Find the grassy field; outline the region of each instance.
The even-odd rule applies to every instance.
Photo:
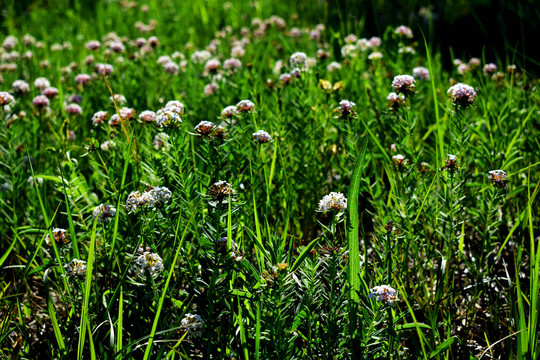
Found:
[[[0,355],[13,359],[540,359],[539,318],[540,254],[538,193],[540,189],[540,92],[536,75],[525,66],[533,62],[515,49],[489,59],[485,47],[472,54],[445,52],[417,22],[391,24],[375,34],[368,31],[362,10],[325,2],[298,1],[292,4],[259,1],[112,1],[54,0],[7,3],[2,12],[0,64]],[[411,14],[431,25],[430,8],[417,6]]]

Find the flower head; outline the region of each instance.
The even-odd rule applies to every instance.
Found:
[[[355,113],[354,107],[357,105],[353,102],[348,100],[341,100],[339,104],[339,110],[341,119],[342,118],[347,118],[351,115]]]
[[[424,67],[415,67],[413,70],[413,77],[420,80],[429,80],[430,78],[430,74],[428,69]]]
[[[236,105],[238,112],[247,113],[255,111],[255,104],[249,100],[242,100]]]
[[[483,71],[486,75],[490,75],[496,73],[498,69],[497,65],[493,63],[489,63],[484,66]]]
[[[52,232],[54,241],[57,243],[63,244],[68,242],[68,235],[65,229],[57,228],[56,228],[52,230]],[[45,238],[45,242],[48,246],[52,244],[51,239],[49,233],[47,233]]]
[[[290,66],[293,68],[297,67],[301,68],[305,66],[307,60],[307,56],[305,53],[301,52],[296,52],[291,55],[290,60]]]
[[[447,157],[447,159],[445,159],[445,164],[443,168],[443,170],[452,171],[456,171],[459,166],[458,162],[457,161],[457,156],[452,154],[448,154]]]
[[[415,88],[415,79],[413,76],[407,75],[397,75],[399,76],[395,76],[392,83],[392,87],[394,91],[398,94],[403,94],[406,96],[414,94]]]
[[[195,133],[203,137],[210,135],[216,127],[216,126],[213,122],[207,121],[201,121],[194,129]]]
[[[45,108],[45,107],[49,106],[49,99],[44,95],[39,95],[33,98],[33,104],[36,108],[41,109]]]
[[[108,113],[109,112],[103,111],[97,111],[92,117],[92,122],[94,126],[96,126],[107,121]]]
[[[221,117],[224,118],[231,118],[235,115],[239,113],[238,109],[237,111],[237,106],[232,105],[224,108],[221,113]]]
[[[168,135],[165,133],[160,133],[156,134],[153,140],[154,149],[159,150],[163,148],[167,149],[169,146],[168,139],[169,141],[169,135]]]
[[[205,322],[200,315],[187,313],[181,321],[181,325],[189,338],[202,336],[202,331],[204,327]]]
[[[109,223],[111,220],[116,214],[116,208],[111,205],[103,204],[101,204],[95,208],[93,212],[93,217],[97,219],[98,223]]]
[[[394,92],[391,92],[387,97],[387,107],[393,110],[397,110],[400,106],[405,104],[405,96],[402,94],[398,94]]]
[[[323,212],[332,210],[336,210],[341,211],[347,209],[347,199],[344,194],[337,192],[331,192],[330,194],[326,195],[320,200],[319,204],[318,211]]]
[[[48,87],[50,87],[50,83],[47,78],[43,77],[40,77],[35,79],[34,84],[35,88],[41,91],[42,90]]]
[[[398,301],[397,295],[397,291],[391,287],[387,285],[380,285],[382,286],[377,286],[371,289],[368,298],[376,298],[377,301],[385,303],[392,306],[394,302]]]
[[[447,93],[452,97],[453,103],[456,106],[467,107],[473,104],[476,94],[475,90],[470,86],[462,83],[458,83],[449,88]]]
[[[82,114],[82,108],[77,104],[71,103],[73,104],[68,104],[65,109],[66,111],[66,113],[77,116]]]
[[[404,155],[400,154],[397,154],[392,157],[393,160],[398,167],[399,168],[401,168],[407,164],[407,160]]]
[[[144,278],[148,274],[152,278],[157,278],[164,269],[162,258],[157,254],[152,252],[147,248],[143,253],[136,258],[133,264],[134,270],[139,278]]]
[[[7,105],[14,101],[14,97],[10,94],[6,92],[0,92],[0,106]]]
[[[156,186],[149,190],[148,192],[150,195],[152,199],[152,205],[154,206],[168,202],[171,198],[172,197],[172,193],[167,187],[161,186]]]
[[[218,202],[227,203],[230,196],[232,201],[235,201],[235,197],[236,193],[234,189],[231,184],[225,181],[221,180],[213,184],[212,184],[208,190],[208,195],[214,200]]]
[[[177,127],[181,124],[182,120],[178,114],[172,111],[168,110],[163,111],[157,115],[156,121],[158,126],[160,127],[164,127],[169,128]]]
[[[260,130],[255,133],[252,134],[253,138],[260,144],[265,143],[272,141],[272,138],[270,134],[263,130]]]
[[[402,25],[395,29],[395,33],[399,36],[403,38],[409,38],[409,39],[413,38],[413,34],[412,30],[409,27]]]
[[[168,110],[173,112],[180,116],[182,116],[183,115],[185,111],[185,107],[184,104],[177,100],[171,100],[166,103],[165,110]]]
[[[144,122],[145,123],[152,123],[156,121],[156,114],[154,111],[146,110],[142,112],[141,112],[138,117],[140,121]]]
[[[64,265],[65,271],[66,271],[66,275],[64,276],[71,277],[75,277],[84,276],[86,273],[86,261],[75,259],[72,260],[72,261]]]
[[[29,92],[30,91],[30,87],[28,83],[26,81],[22,80],[15,80],[12,85],[13,89],[15,92],[25,94]]]
[[[85,85],[91,80],[91,76],[87,74],[83,73],[82,74],[78,74],[75,78],[76,83],[81,85]]]
[[[494,186],[500,188],[504,188],[506,185],[507,181],[508,181],[506,172],[502,170],[491,170],[493,171],[489,171],[488,179],[493,185]]]

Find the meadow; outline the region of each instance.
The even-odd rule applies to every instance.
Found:
[[[299,1],[295,4],[246,1],[82,1],[56,0],[48,2],[11,2],[4,6],[0,39],[0,355],[9,359],[540,359],[539,317],[540,258],[538,193],[540,189],[540,92],[536,75],[513,50],[489,59],[485,47],[470,55],[442,51],[416,23],[396,22],[379,33],[368,33],[364,15],[332,8],[330,2]],[[420,8],[416,15],[430,22],[430,8]]]

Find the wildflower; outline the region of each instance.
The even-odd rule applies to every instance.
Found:
[[[13,49],[16,45],[18,43],[18,39],[14,36],[12,35],[8,35],[4,40],[2,44],[2,47],[7,50],[9,51]]]
[[[457,162],[457,156],[452,154],[448,154],[447,157],[447,159],[445,159],[445,164],[443,168],[443,170],[452,171],[456,171],[459,166],[459,164]]]
[[[305,53],[301,52],[296,52],[292,54],[290,58],[290,65],[292,68],[296,67],[300,67],[300,68],[305,66],[307,59],[307,57]]]
[[[109,223],[111,220],[116,214],[116,208],[111,205],[104,204],[100,204],[94,209],[93,214],[94,219],[98,218],[97,219],[98,223]]]
[[[66,111],[66,113],[77,116],[82,114],[82,109],[78,104],[70,103],[72,104],[68,104],[65,109]]]
[[[504,188],[506,185],[507,181],[508,181],[506,172],[502,170],[491,170],[493,171],[489,171],[488,179],[493,185],[494,186],[500,188]]]
[[[81,85],[85,85],[91,80],[91,76],[87,74],[82,73],[82,74],[77,75],[75,78],[76,83]]]
[[[48,79],[47,79],[43,77],[38,77],[34,82],[34,84],[35,88],[41,91],[48,87],[50,87],[50,83],[49,83]]]
[[[146,110],[139,114],[139,120],[145,123],[151,123],[156,121],[156,113],[152,111]]]
[[[86,272],[86,261],[75,259],[72,260],[72,261],[64,265],[64,266],[66,273],[65,277],[74,277],[85,276]]]
[[[22,80],[15,80],[12,85],[13,89],[16,93],[26,94],[27,93],[30,91],[30,87],[28,83],[26,81]]]
[[[101,63],[96,65],[95,70],[99,75],[107,75],[111,74],[114,70],[113,66],[110,64],[101,64]]]
[[[159,41],[157,37],[155,36],[150,36],[148,39],[147,43],[152,47],[157,47],[159,45]]]
[[[231,239],[231,246],[230,257],[235,261],[241,261],[244,257],[244,255],[240,250],[238,246],[235,242],[235,241]],[[217,240],[217,245],[219,246],[219,250],[224,253],[227,251],[227,237],[224,237]]]
[[[260,144],[265,143],[272,141],[272,138],[270,134],[263,130],[260,130],[252,134],[253,138]]]
[[[205,96],[210,96],[215,94],[219,88],[219,86],[215,83],[213,82],[208,84],[204,87],[204,91],[203,91]]]
[[[370,60],[375,61],[379,60],[383,58],[383,54],[381,52],[377,51],[376,51],[372,53],[368,56],[369,61]]]
[[[199,64],[201,64],[205,62],[209,59],[210,59],[212,55],[209,51],[205,50],[199,50],[201,51],[196,51],[192,54],[191,59],[192,62]]]
[[[39,95],[33,98],[33,104],[36,108],[41,109],[45,108],[45,107],[49,106],[49,100],[46,96],[42,95]]]
[[[124,95],[120,94],[114,94],[114,95],[109,97],[109,101],[112,103],[116,103],[115,102],[119,105],[124,105],[127,101]]]
[[[518,68],[517,67],[515,64],[511,64],[507,66],[506,71],[511,74],[512,73],[516,72]]]
[[[397,295],[397,291],[391,287],[387,285],[380,285],[382,286],[377,286],[371,289],[368,298],[376,298],[377,301],[385,303],[392,306],[394,302],[398,301]]]
[[[398,155],[394,155],[392,158],[397,166],[399,167],[397,168],[401,168],[406,165],[408,161],[407,160],[404,155],[400,154],[396,154]]]
[[[201,135],[203,137],[208,136],[215,129],[216,125],[213,123],[209,121],[201,121],[194,129],[194,130],[197,135]]]
[[[97,111],[92,117],[92,122],[94,126],[96,126],[106,121],[108,116],[108,112],[106,111]]]
[[[82,96],[78,95],[79,94],[74,94],[69,97],[69,102],[72,103],[76,103],[78,104],[82,102]]]
[[[67,233],[65,229],[57,228],[56,228],[52,230],[53,238],[56,243],[61,243],[63,244],[68,242],[68,237]],[[45,238],[45,242],[47,245],[51,245],[51,241],[49,233],[47,233]]]
[[[486,75],[490,75],[495,73],[498,69],[497,65],[493,63],[489,63],[484,66],[483,71]]]
[[[503,80],[504,78],[504,73],[502,72],[497,72],[493,74],[492,79],[497,82],[499,82]]]
[[[55,97],[59,94],[59,90],[55,87],[47,87],[42,91],[42,95],[44,95],[48,98],[51,99]]]
[[[413,77],[416,79],[425,80],[429,80],[430,78],[430,74],[428,69],[424,67],[415,67],[413,70]]]
[[[415,54],[416,52],[413,47],[409,46],[407,46],[399,48],[398,53],[403,54]]]
[[[474,57],[470,59],[468,63],[470,67],[476,67],[480,65],[480,59]]]
[[[208,190],[208,195],[214,200],[221,203],[226,203],[230,197],[232,201],[235,201],[235,191],[231,184],[225,181],[221,180],[213,184],[212,184]]]
[[[168,202],[171,198],[172,196],[172,192],[166,187],[160,186],[156,186],[149,190],[148,192],[152,199],[152,206],[154,206]]]
[[[236,106],[238,111],[241,112],[245,113],[252,112],[255,110],[255,104],[249,100],[241,100]]]
[[[85,47],[89,50],[93,51],[98,49],[101,47],[101,43],[99,41],[95,40],[90,40],[92,41],[88,41],[85,45]]]
[[[231,56],[236,57],[242,57],[245,55],[245,51],[243,47],[239,45],[232,47],[231,52]]]
[[[355,43],[359,40],[358,39],[356,35],[351,33],[352,34],[347,35],[344,39],[345,43]]]
[[[170,74],[177,75],[179,71],[179,65],[172,61],[166,62],[168,63],[163,64],[163,68],[165,72]]]
[[[346,118],[355,113],[354,108],[357,105],[353,102],[348,100],[341,100],[339,104],[339,110],[341,119],[342,118]]]
[[[210,136],[213,138],[216,138],[223,139],[228,136],[227,135],[226,129],[223,126],[219,125],[217,126],[216,126]]]
[[[235,115],[239,113],[238,109],[237,111],[237,106],[232,105],[224,108],[221,113],[221,117],[224,118],[231,118]]]
[[[33,176],[30,176],[27,180],[30,186],[34,186],[34,180],[36,180],[38,185],[43,185],[44,181],[45,180],[41,177],[34,178]]]
[[[156,119],[157,124],[159,127],[163,127],[170,128],[177,127],[183,122],[178,114],[174,112],[169,110],[165,110],[158,115]]]
[[[181,321],[181,325],[187,333],[187,338],[201,337],[205,322],[200,315],[187,313]]]
[[[126,202],[126,208],[128,211],[128,213],[132,213],[136,211],[137,210],[139,206],[143,206],[152,205],[153,203],[153,199],[150,193],[148,192],[143,192],[142,194],[138,191],[134,191],[129,194],[127,199]]]
[[[458,106],[467,107],[473,104],[476,94],[475,90],[470,86],[462,83],[458,83],[449,88],[447,93],[452,96],[454,106]]]
[[[394,92],[391,92],[387,97],[387,107],[393,110],[397,110],[401,105],[405,104],[405,96],[402,94],[398,94]]]
[[[224,69],[229,71],[229,72],[233,73],[239,70],[242,66],[242,62],[239,60],[235,58],[232,58],[225,60],[223,66]]]
[[[409,39],[413,38],[413,34],[412,30],[409,27],[402,25],[395,29],[395,33],[399,36],[403,38],[409,38]]]
[[[116,113],[112,115],[108,122],[109,126],[114,127],[119,126],[121,122],[122,118],[119,114]]]
[[[395,76],[392,82],[392,87],[394,91],[398,94],[403,94],[406,96],[414,94],[415,86],[415,80],[413,76],[407,75],[397,75],[399,76]]]
[[[323,212],[332,210],[336,210],[341,211],[347,209],[347,199],[344,194],[337,192],[331,192],[330,194],[326,195],[320,200],[319,204],[318,211]]]
[[[293,78],[290,73],[283,73],[285,74],[281,74],[280,77],[279,76],[281,82],[285,85],[286,85],[292,82]]]
[[[460,64],[457,69],[458,73],[462,75],[466,73],[470,70],[470,66],[467,64]]]
[[[357,48],[355,45],[351,44],[345,44],[341,49],[341,53],[343,57],[352,58],[357,57]]]
[[[205,71],[211,74],[212,74],[216,73],[219,69],[221,65],[220,61],[216,59],[210,59],[206,62],[205,67]]]
[[[6,92],[0,92],[0,106],[8,105],[9,104],[14,101],[14,97],[10,94]]]
[[[332,72],[341,69],[342,67],[340,63],[334,61],[329,64],[328,64],[327,68],[328,72]]]
[[[180,101],[176,100],[171,100],[167,102],[165,108],[166,109],[175,113],[180,116],[182,116],[183,115],[185,111],[185,107],[184,106]]]
[[[114,52],[116,53],[120,53],[125,51],[125,47],[121,41],[114,41],[116,42],[111,42],[109,45],[109,49]]]
[[[144,278],[148,274],[152,278],[156,278],[164,270],[163,261],[161,257],[157,254],[150,251],[147,249],[143,253],[136,258],[133,264],[134,270],[139,278]]]
[[[107,152],[111,150],[112,149],[116,149],[117,146],[115,142],[110,140],[107,140],[100,145],[100,149]]]
[[[379,47],[382,43],[381,39],[378,37],[371,37],[368,41],[368,43],[369,47],[374,48]]]
[[[168,135],[164,133],[160,133],[156,134],[153,140],[154,149],[159,150],[165,147],[168,148],[168,143],[169,135]]]

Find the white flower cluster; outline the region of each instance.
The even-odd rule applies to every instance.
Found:
[[[205,322],[200,315],[187,313],[181,321],[181,325],[187,333],[187,337],[191,338],[192,337],[198,337],[202,335],[202,331],[204,327]]]
[[[270,134],[263,130],[260,130],[252,134],[253,139],[262,144],[263,143],[267,143],[273,140]]]
[[[164,269],[162,258],[158,255],[152,252],[147,248],[146,248],[142,254],[135,259],[133,266],[134,270],[139,278],[145,278],[146,274],[155,279]]]
[[[93,212],[93,217],[97,219],[98,223],[109,223],[111,220],[116,214],[116,208],[111,205],[103,204],[101,204],[95,208]]]
[[[240,251],[238,246],[235,242],[235,241],[231,239],[231,248],[230,257],[235,261],[240,261],[244,258]],[[222,251],[226,251],[227,249],[227,237],[223,237],[223,238],[218,239],[217,243],[219,247]]]
[[[65,271],[66,271],[66,275],[65,276],[71,277],[84,276],[86,273],[86,262],[82,260],[74,259],[72,261],[64,265]]]
[[[335,192],[331,192],[330,194],[326,195],[320,200],[319,207],[318,211],[323,212],[333,210],[337,210],[339,211],[347,209],[347,199],[343,193]]]
[[[295,67],[303,68],[306,64],[307,60],[307,56],[305,53],[301,52],[296,52],[291,55],[290,60],[290,64],[292,68],[297,68]]]
[[[380,285],[382,286],[377,286],[371,289],[368,298],[376,298],[377,301],[386,303],[391,306],[394,302],[398,301],[397,295],[397,291],[391,287],[387,285]]]
[[[56,228],[52,230],[53,238],[56,243],[66,243],[68,240],[68,236],[66,230],[61,228]],[[52,243],[49,233],[47,233],[45,238],[45,242],[47,245],[51,245]]]
[[[165,203],[172,197],[172,193],[169,189],[165,187],[158,186],[142,193],[139,191],[134,191],[130,193],[126,202],[126,207],[129,213],[132,213],[136,211],[138,207],[155,207],[160,204]]]

